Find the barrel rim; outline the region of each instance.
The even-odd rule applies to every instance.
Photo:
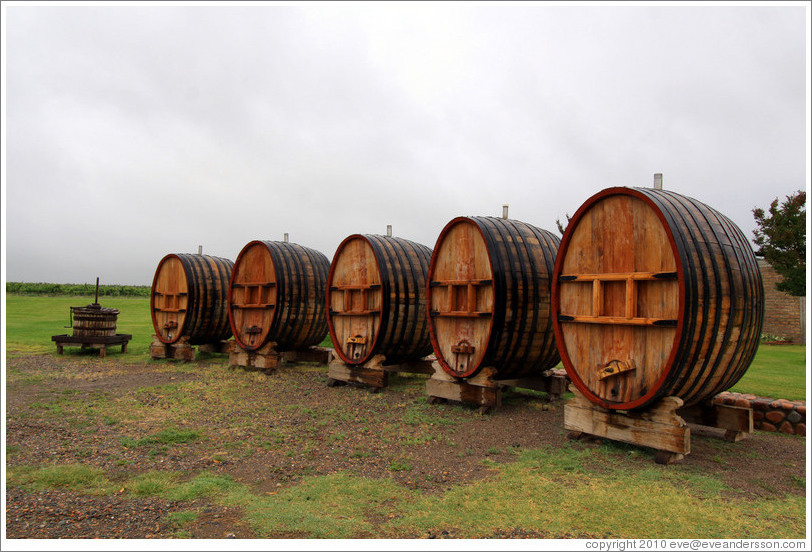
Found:
[[[239,346],[246,350],[256,350],[263,346],[266,342],[270,331],[270,326],[265,330],[255,346],[249,346],[241,340],[234,321],[232,305],[233,291],[233,287],[237,273],[237,267],[243,254],[251,247],[259,245],[264,247],[271,257],[274,273],[274,277],[278,282],[278,275],[276,263],[266,241],[259,239],[255,239],[246,244],[241,250],[235,259],[229,280],[229,285],[227,295],[227,302],[228,306],[227,313],[230,327],[232,331],[232,335]],[[276,315],[276,305],[273,310],[274,312],[271,318],[272,323]]]
[[[375,248],[368,236],[364,234],[353,234],[346,237],[338,246],[331,262],[326,285],[326,313],[328,329],[333,345],[334,350],[341,360],[348,364],[357,365],[363,364],[372,358],[381,332],[377,332],[374,339],[368,348],[366,355],[359,359],[352,359],[345,354],[336,336],[331,309],[331,290],[336,264],[336,260],[340,252],[351,240],[360,239],[366,242],[372,251],[378,273],[381,278],[381,298],[382,304],[385,299],[383,280],[381,273],[380,260],[375,252]],[[383,322],[384,309],[382,307],[378,316],[378,328],[380,328]]]
[[[493,261],[491,255],[491,249],[487,247],[488,241],[482,229],[478,223],[476,217],[458,216],[448,222],[439,235],[433,249],[426,280],[426,313],[428,321],[430,340],[438,362],[445,372],[454,377],[461,378],[469,377],[479,371],[487,358],[487,354],[473,367],[461,374],[450,367],[442,355],[439,343],[437,338],[433,319],[431,315],[431,283],[434,273],[440,245],[446,235],[455,224],[464,223],[473,225],[477,230],[486,246],[489,266],[493,275]],[[496,304],[493,300],[491,308],[491,314],[487,338],[485,342],[489,344],[493,333]]]
[[[660,393],[663,384],[673,369],[684,327],[685,315],[685,273],[679,246],[662,209],[649,195],[635,188],[623,187],[611,187],[598,192],[585,201],[570,219],[567,228],[562,237],[552,275],[551,303],[553,328],[560,357],[569,378],[576,387],[588,400],[605,408],[616,410],[629,410],[645,405]],[[641,200],[653,210],[664,228],[676,262],[679,298],[677,327],[669,356],[659,377],[644,395],[632,401],[619,403],[608,401],[598,396],[589,389],[580,377],[572,363],[568,351],[564,345],[564,336],[558,316],[560,312],[560,299],[559,280],[566,251],[577,224],[587,211],[600,201],[608,197],[617,195],[627,195]]]
[[[159,262],[154,275],[151,289],[150,300],[150,304],[151,316],[156,337],[163,343],[168,344],[172,344],[178,341],[183,336],[182,327],[178,329],[177,336],[173,339],[166,339],[158,329],[157,321],[155,315],[155,307],[154,303],[155,299],[155,288],[160,271],[165,262],[172,258],[176,258],[180,262],[184,269],[185,274],[186,272],[186,268],[179,254],[175,253],[171,253],[164,256]],[[186,318],[186,314],[184,314],[183,322],[185,327]],[[186,274],[187,282],[188,287],[188,274]]]

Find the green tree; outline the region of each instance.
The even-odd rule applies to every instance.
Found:
[[[784,279],[775,287],[794,296],[806,296],[806,265],[805,261],[806,245],[806,192],[799,190],[785,199],[780,205],[777,197],[771,204],[767,213],[759,207],[752,210],[758,228],[754,230],[755,244],[759,246],[758,254],[762,255]]]

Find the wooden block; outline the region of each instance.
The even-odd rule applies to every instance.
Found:
[[[441,399],[452,400],[474,405],[496,407],[501,406],[501,390],[497,387],[486,387],[471,385],[464,382],[450,382],[429,378],[426,383],[426,392],[431,399]]]
[[[433,362],[434,374],[426,382],[426,392],[430,399],[441,399],[452,400],[475,405],[492,408],[500,406],[502,397],[501,386],[492,380],[492,376],[496,373],[495,369],[488,367],[483,368],[477,375],[468,379],[455,378],[449,375],[440,367],[439,363]]]
[[[200,352],[215,353],[230,353],[236,345],[236,342],[233,340],[225,340],[214,343],[210,343],[198,345],[198,349]]]
[[[432,364],[433,360],[429,359],[421,359],[417,360],[405,361],[399,364],[391,365],[383,365],[382,369],[389,372],[397,372],[420,373],[431,374],[435,371]]]
[[[268,373],[276,369],[281,363],[281,354],[275,350],[276,343],[272,342],[261,347],[255,351],[249,351],[241,347],[235,343],[229,355],[229,364],[230,368],[241,367],[245,369],[256,369]]]
[[[752,433],[754,429],[753,409],[721,404],[704,403],[680,409],[678,413],[686,422],[711,427],[723,429],[736,433]],[[737,440],[743,437],[738,437]]]
[[[166,344],[160,341],[156,335],[153,335],[153,341],[150,346],[149,351],[150,357],[154,359],[167,358],[167,353]]]
[[[235,350],[229,353],[229,366],[233,368],[238,367],[238,366],[243,367],[250,366],[250,361],[248,352],[240,347],[236,347]]]
[[[684,459],[684,454],[682,454],[660,450],[655,451],[655,463],[663,465],[669,465]]]
[[[388,382],[388,373],[382,369],[378,364],[372,362],[381,355],[376,355],[370,362],[363,365],[356,366],[347,364],[339,359],[334,359],[329,363],[328,370],[328,386],[331,380],[356,383],[376,388],[382,388],[387,386]]]
[[[544,373],[538,376],[507,380],[495,380],[498,385],[509,387],[517,387],[545,392],[553,396],[559,397],[565,393],[567,389],[568,379],[564,376]]]
[[[283,363],[292,362],[290,363],[301,362],[312,362],[322,364],[329,364],[333,357],[333,350],[329,348],[317,347],[311,347],[307,349],[291,351],[285,351],[281,353]]]
[[[195,359],[195,349],[187,343],[180,343],[176,344],[172,344],[168,346],[169,354],[172,355],[167,358],[186,361],[191,361]]]
[[[639,411],[610,411],[587,400],[573,385],[569,388],[576,396],[566,404],[564,410],[564,426],[566,430],[579,432],[637,445],[650,447],[656,450],[685,455],[690,453],[690,430],[687,424],[676,412],[684,403],[677,397],[666,397],[650,408]]]
[[[188,342],[189,338],[185,336],[180,338],[177,342],[170,344],[163,343],[154,334],[152,343],[150,346],[150,356],[154,359],[158,359],[162,358],[189,361],[194,360],[195,356],[195,350]]]

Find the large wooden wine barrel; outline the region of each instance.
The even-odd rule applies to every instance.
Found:
[[[346,238],[338,247],[330,267],[327,297],[329,330],[336,354],[347,364],[363,364],[376,355],[384,355],[387,364],[423,358],[431,352],[426,316],[425,298],[426,278],[431,251],[428,247],[405,239],[388,236],[355,234]]]
[[[733,386],[744,374],[757,351],[763,320],[763,286],[755,255],[740,229],[722,214],[695,200],[670,191],[636,188],[607,188],[587,200],[573,216],[563,237],[555,267],[553,290],[554,328],[562,360],[570,379],[589,400],[606,408],[625,410],[644,407],[665,396],[678,396],[687,406],[703,401]]]
[[[235,260],[229,287],[229,318],[235,341],[244,349],[254,351],[269,342],[275,342],[278,350],[299,350],[321,343],[327,334],[325,294],[330,263],[325,255],[315,250],[293,243],[268,241],[252,241],[245,246]]]
[[[194,254],[168,254],[159,263],[152,283],[151,304],[153,325],[159,341],[169,344],[175,343],[182,337],[188,337],[190,344],[217,343],[232,336],[228,316],[228,286],[233,264],[231,260],[213,256]]]
[[[551,321],[551,279],[559,238],[551,233],[520,221],[488,217],[458,217],[449,222],[440,234],[431,259],[427,296],[430,333],[434,352],[442,368],[451,375],[458,377],[472,376],[485,366],[495,368],[500,380],[538,374],[556,365],[559,361]]]

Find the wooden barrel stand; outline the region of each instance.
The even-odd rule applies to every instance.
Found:
[[[152,342],[149,349],[149,354],[152,359],[166,359],[179,360],[187,362],[195,360],[196,356],[196,352],[219,353],[230,353],[233,343],[229,340],[222,340],[217,342],[197,344],[197,349],[191,345],[189,336],[183,336],[173,343],[165,343],[154,333]]]
[[[289,363],[311,362],[321,364],[328,364],[333,356],[332,349],[314,346],[300,350],[280,351],[276,342],[269,342],[255,350],[247,350],[232,340],[232,348],[229,354],[229,369],[241,368],[250,371],[254,370],[270,374],[276,371],[276,369]]]
[[[153,335],[153,341],[150,346],[149,351],[151,359],[170,359],[186,361],[191,361],[195,359],[195,349],[190,345],[188,336],[183,336],[173,343],[166,343],[161,341],[157,335]]]
[[[727,441],[739,441],[753,430],[753,411],[749,408],[713,404],[708,402],[683,408],[683,399],[668,395],[646,409],[629,411],[607,409],[587,399],[575,386],[571,384],[570,389],[575,395],[564,407],[564,428],[570,431],[568,438],[577,439],[592,437],[604,438],[655,449],[655,463],[667,465],[681,460],[691,452],[689,423],[724,430],[723,438]]]
[[[499,372],[494,367],[484,367],[475,376],[463,379],[451,376],[443,368],[438,361],[432,364],[433,373],[426,383],[426,389],[429,404],[451,401],[455,401],[480,407],[480,413],[485,414],[493,412],[497,407],[501,406],[503,390],[510,388],[519,388],[543,391],[549,395],[550,400],[558,400],[566,390],[568,381],[566,376],[551,370],[547,370],[541,373],[513,379],[495,379]]]
[[[369,360],[361,364],[349,364],[335,356],[329,363],[327,385],[333,387],[350,383],[368,388],[372,391],[379,391],[388,386],[388,374],[401,372],[410,373],[423,373],[428,374],[432,373],[433,356],[415,360],[405,360],[395,364],[386,364],[386,355],[375,355]]]

